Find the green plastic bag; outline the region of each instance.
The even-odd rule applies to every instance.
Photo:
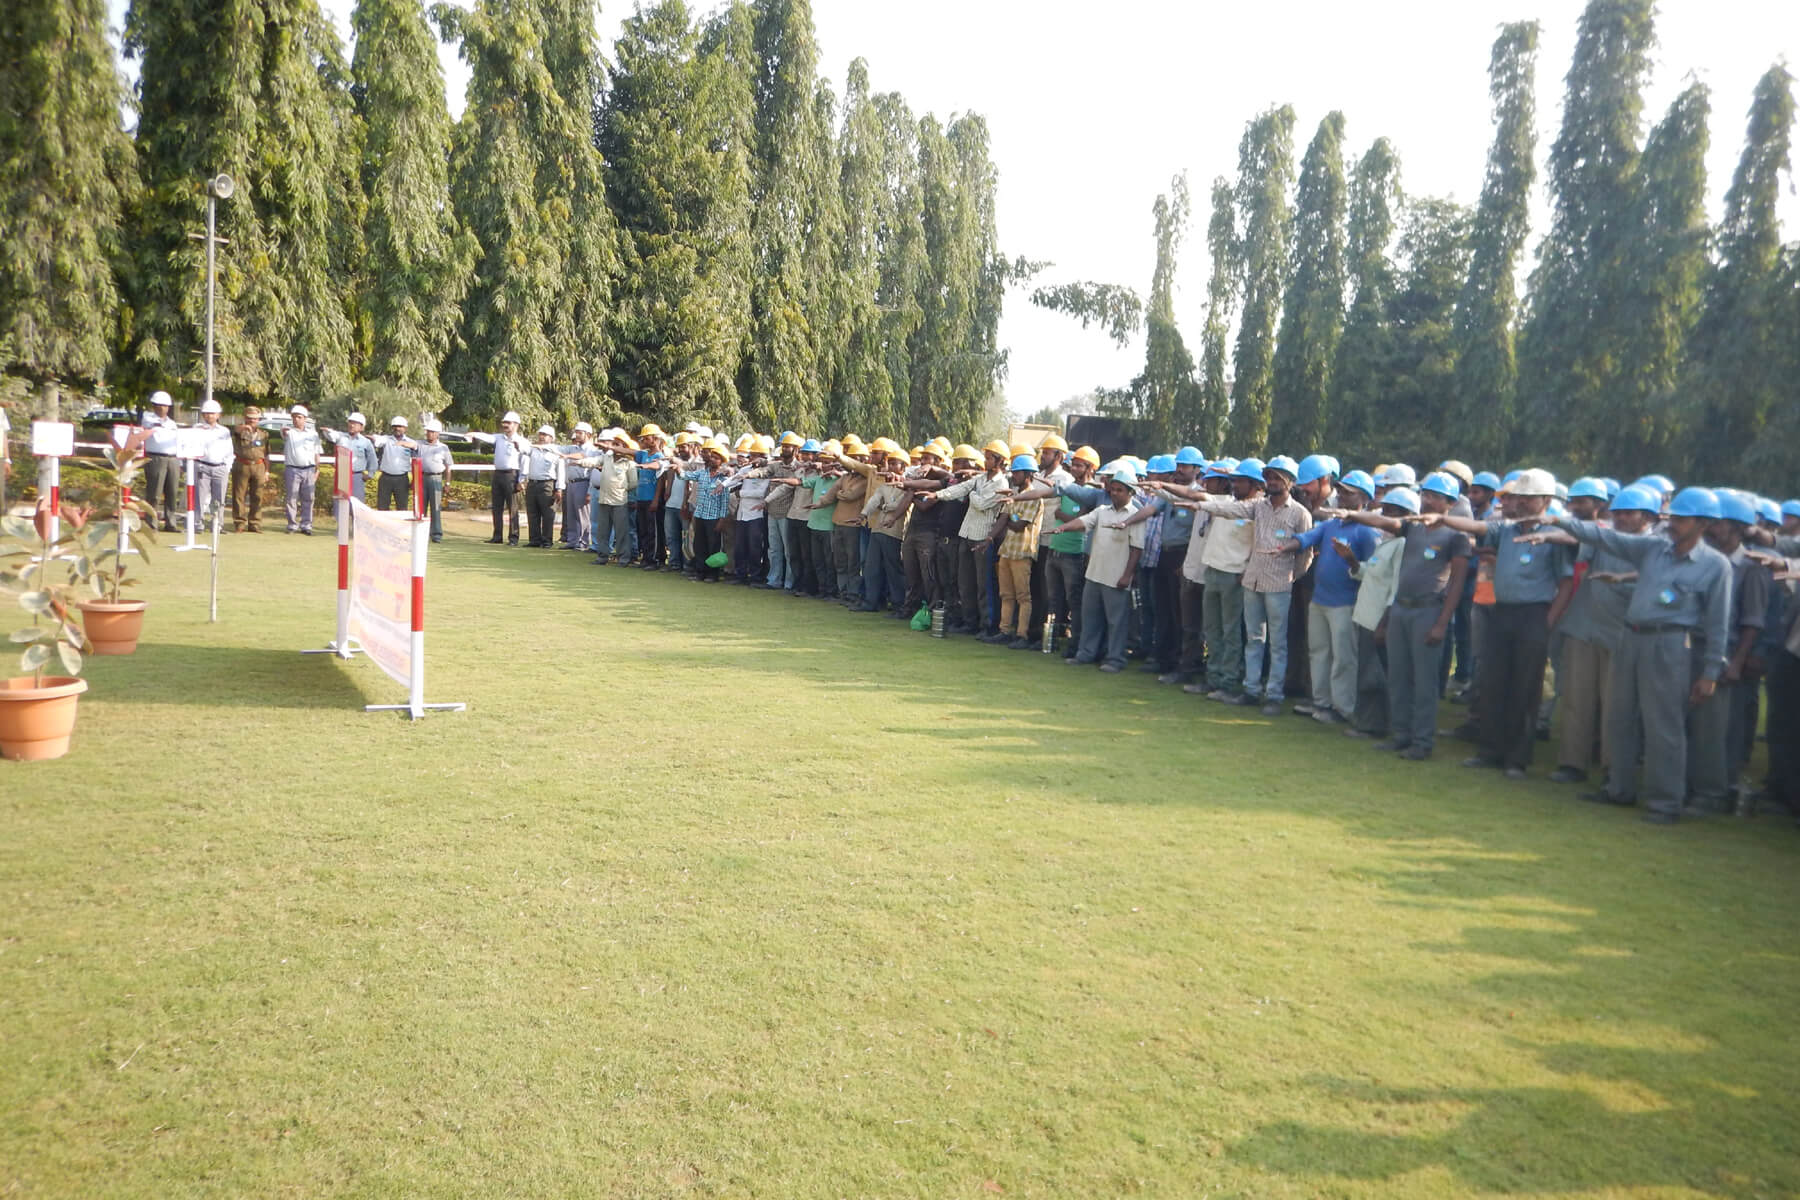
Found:
[[[909,623],[912,630],[917,631],[924,631],[929,629],[931,624],[931,612],[928,606],[922,606]]]
[[[721,551],[713,554],[704,560],[707,567],[716,569],[724,567],[728,561],[728,555]]]

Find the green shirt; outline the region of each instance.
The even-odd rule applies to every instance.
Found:
[[[807,521],[809,530],[830,531],[833,527],[834,505],[820,505],[820,497],[837,481],[820,474],[804,482],[811,492],[814,506],[808,516]]]
[[[1053,551],[1080,555],[1084,549],[1086,535],[1084,531],[1079,530],[1072,532],[1051,534],[1046,541],[1047,548]],[[1081,505],[1066,495],[1061,497],[1057,512],[1057,524],[1061,524],[1079,515],[1083,510]]]

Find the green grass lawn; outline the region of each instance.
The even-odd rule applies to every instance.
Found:
[[[144,647],[131,659],[93,659],[74,752],[54,764],[0,764],[0,1196],[231,1196],[1789,1196],[1800,1192],[1798,833],[1771,817],[1659,828],[1574,800],[1574,790],[1457,769],[1453,745],[1422,766],[1387,759],[1307,721],[1263,718],[1043,657],[929,637],[825,604],[589,565],[587,555],[476,545],[486,528],[458,517],[430,569],[428,697],[471,706],[417,723],[360,708],[404,697],[372,664],[298,655],[332,635],[331,537],[226,537],[219,624],[206,624],[206,555],[156,555]]]

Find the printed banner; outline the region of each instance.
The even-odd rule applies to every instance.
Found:
[[[412,529],[415,523],[405,514],[378,511],[353,498],[351,504],[353,524],[349,624],[349,635],[386,674],[403,685],[410,685],[411,663]]]

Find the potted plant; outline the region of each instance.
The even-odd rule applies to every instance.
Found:
[[[59,757],[67,752],[76,717],[76,703],[88,684],[79,677],[88,643],[79,618],[78,595],[91,587],[92,563],[81,551],[77,535],[49,538],[48,501],[41,502],[37,522],[13,516],[0,516],[0,585],[17,595],[18,605],[33,616],[33,626],[12,632],[8,640],[23,647],[19,677],[0,679],[0,757],[18,760],[39,760]],[[75,535],[80,533],[84,512],[69,524]],[[45,674],[52,663],[64,673]]]
[[[123,447],[108,447],[103,454],[111,470],[112,519],[87,522],[84,540],[89,552],[89,582],[98,598],[79,601],[84,629],[94,655],[126,655],[135,652],[148,602],[122,598],[120,589],[135,586],[139,581],[129,573],[126,556],[120,553],[121,533],[143,562],[148,562],[148,542],[154,539],[155,511],[147,502],[129,494],[137,472],[141,449],[150,431],[134,429]]]

